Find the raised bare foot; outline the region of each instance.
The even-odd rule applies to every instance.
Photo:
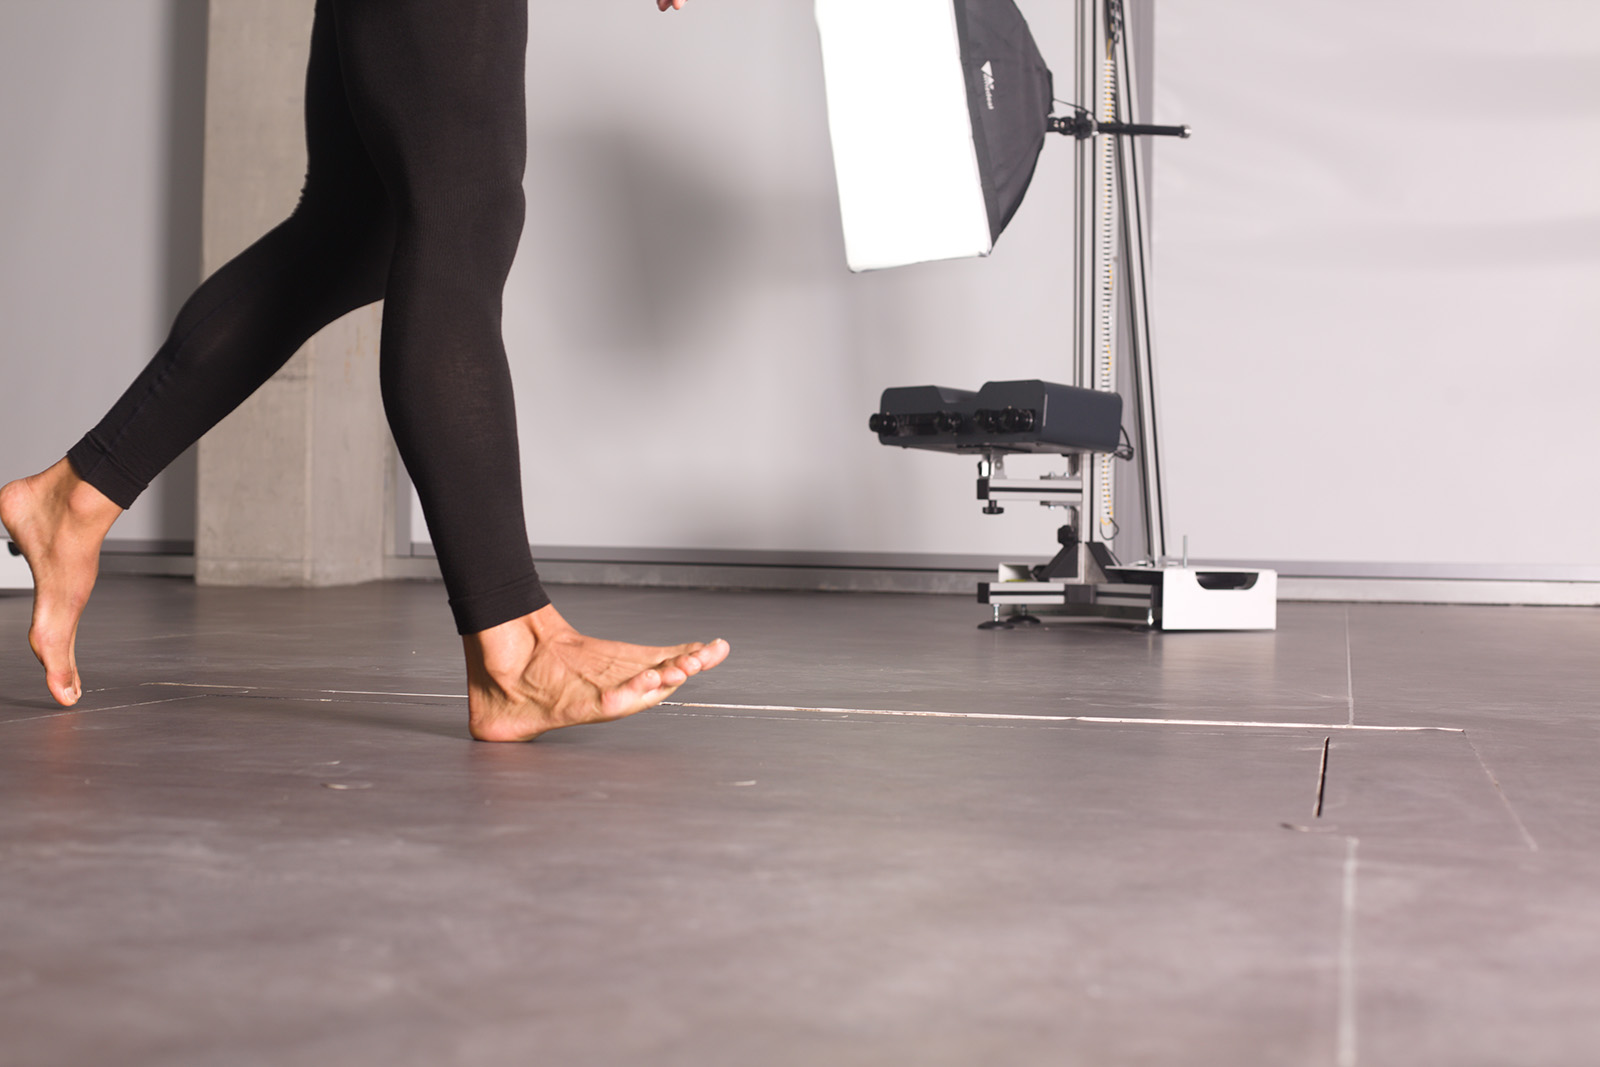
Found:
[[[590,638],[575,631],[550,605],[539,611],[463,639],[467,658],[469,693],[469,728],[474,739],[489,741],[526,741],[555,728],[620,719],[660,703],[693,675],[717,666],[730,652],[724,640],[667,647],[640,646]]]
[[[0,489],[0,520],[32,569],[35,593],[29,643],[45,669],[47,685],[53,697],[64,706],[74,705],[83,691],[75,660],[75,640],[78,624],[97,578],[100,546],[122,509],[80,478],[65,458],[40,474],[11,482]]]

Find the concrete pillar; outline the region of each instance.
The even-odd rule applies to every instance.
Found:
[[[383,416],[377,378],[379,309],[375,306],[359,310],[319,332],[280,372],[199,444],[196,576],[199,584],[316,586],[359,582],[382,577],[392,508],[388,503],[392,448]],[[203,266],[208,275],[288,215],[295,204],[304,177],[303,91],[314,0],[210,0],[206,101]]]

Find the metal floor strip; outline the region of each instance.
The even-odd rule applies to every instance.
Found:
[[[823,713],[827,714],[941,718],[1030,722],[1074,722],[1098,724],[1275,729],[1329,730],[1365,732],[1428,732],[1465,733],[1463,728],[1430,726],[1366,725],[1292,722],[1121,717],[1077,715],[1038,715],[1007,713],[961,712],[740,704],[723,704],[692,702],[663,702],[662,706],[725,710]]]
[[[887,717],[956,719],[994,721],[1103,724],[1254,729],[1329,730],[1352,732],[1420,733],[1424,732],[1465,733],[1464,729],[1456,727],[1260,721],[1002,713],[828,707],[824,706],[771,705],[667,701],[658,706],[712,710],[863,715]],[[171,682],[151,682],[144,685],[272,693],[315,693],[321,695],[425,698],[462,700],[466,694],[312,689],[298,690],[248,686]]]

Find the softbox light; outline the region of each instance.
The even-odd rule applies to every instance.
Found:
[[[934,260],[987,255],[1020,204],[1048,132],[1053,80],[1013,0],[817,0],[828,111],[848,263],[854,272]]]

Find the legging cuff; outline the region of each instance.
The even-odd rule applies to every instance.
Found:
[[[466,635],[480,632],[532,613],[552,603],[536,573],[531,573],[528,577],[484,593],[450,598],[450,607],[454,616],[459,634]]]
[[[148,486],[147,482],[135,477],[122,468],[93,437],[92,431],[69,450],[67,458],[79,477],[99,491],[124,510],[128,509]]]

